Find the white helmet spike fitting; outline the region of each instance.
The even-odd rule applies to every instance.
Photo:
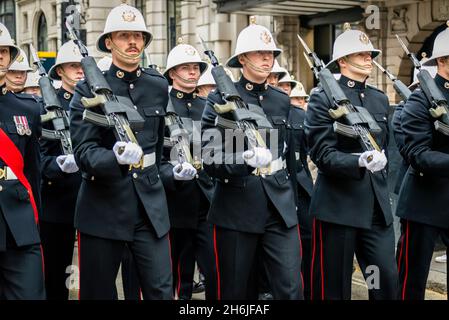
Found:
[[[10,58],[10,63],[8,66],[4,68],[6,70],[15,61],[18,56],[20,52],[19,50],[20,50],[14,43],[7,28],[6,28],[4,24],[0,23],[0,46],[8,46],[10,49],[10,54],[11,60]]]
[[[62,45],[59,50],[57,56],[56,61],[49,71],[49,77],[54,80],[61,80],[61,78],[56,71],[57,67],[63,64],[68,63],[80,63],[82,59],[82,56],[77,45],[71,40]]]
[[[33,70],[34,69],[30,68],[28,59],[25,52],[21,49],[19,49],[19,54],[15,60],[10,66],[8,70],[11,71],[24,71],[28,72]]]
[[[437,35],[434,41],[432,56],[422,65],[427,66],[436,66],[437,64],[436,59],[442,57],[449,56],[449,19],[446,23],[448,27]]]
[[[285,76],[288,72],[285,68],[281,67],[276,59],[275,59],[273,67],[271,73],[273,73],[278,74],[278,78],[281,79]]]
[[[198,63],[200,68],[200,73],[201,75],[206,71],[208,64],[202,60],[197,50],[191,45],[182,43],[182,39],[181,38],[177,40],[179,44],[172,49],[169,53],[167,59],[166,69],[164,73],[163,72],[164,77],[168,80],[169,84],[172,85],[172,80],[169,75],[169,71],[175,67],[183,64],[192,63]]]
[[[29,72],[27,76],[27,80],[26,80],[24,88],[39,87],[39,80],[41,77],[38,70],[34,71],[36,72]]]
[[[144,49],[148,46],[151,41],[153,37],[151,33],[147,29],[142,13],[137,9],[127,4],[124,3],[112,9],[109,14],[106,21],[104,31],[97,40],[96,46],[99,51],[107,53],[110,53],[110,51],[106,46],[105,41],[108,36],[113,32],[122,31],[129,31],[142,32],[145,36],[145,42]]]
[[[100,59],[97,63],[98,68],[103,72],[109,70],[112,64],[112,58],[108,56],[104,56],[104,57]]]
[[[306,92],[303,85],[298,81],[294,81],[296,82],[296,86],[292,90],[290,96],[291,98],[295,97],[302,98],[300,97],[308,98],[309,96]]]
[[[197,87],[199,87],[205,85],[216,85],[216,83],[213,77],[211,71],[212,71],[212,67],[209,63],[206,70],[204,73],[203,73],[198,82]]]
[[[287,71],[285,76],[281,79],[280,79],[278,83],[280,84],[283,83],[290,83],[291,85],[291,89],[294,89],[296,87],[297,83],[297,81],[295,81],[288,71]]]
[[[357,30],[350,30],[350,23],[344,23],[344,32],[338,36],[334,43],[333,48],[333,52],[332,59],[326,66],[331,72],[335,73],[339,73],[339,66],[337,61],[341,58],[345,57],[351,54],[363,52],[371,52],[372,58],[374,58],[382,52],[379,50],[374,48],[368,36],[364,32]]]
[[[250,25],[245,28],[240,32],[238,36],[234,55],[226,62],[226,66],[233,68],[243,68],[238,59],[238,56],[242,54],[257,51],[272,51],[275,58],[283,51],[277,47],[270,31],[266,27],[259,25],[255,24],[254,18],[251,17]]]

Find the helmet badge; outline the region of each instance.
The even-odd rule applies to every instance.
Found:
[[[365,33],[361,33],[360,36],[360,38],[359,38],[361,42],[365,45],[368,45],[370,41],[368,37]]]
[[[194,56],[195,55],[195,51],[194,48],[190,47],[188,47],[185,49],[185,53],[190,56]]]
[[[261,33],[260,38],[265,44],[267,44],[271,43],[272,39],[270,35],[267,31],[265,31]]]
[[[22,63],[24,61],[24,57],[21,55],[19,55],[16,60],[17,62]]]
[[[134,22],[136,19],[136,15],[133,11],[129,10],[124,12],[123,12],[122,16],[122,20],[126,22]]]

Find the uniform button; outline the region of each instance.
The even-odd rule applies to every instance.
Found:
[[[133,173],[133,177],[135,180],[138,176],[137,173]]]
[[[134,84],[130,84],[130,89],[134,89]]]
[[[135,105],[132,107],[136,110],[137,110],[137,106]]]
[[[224,182],[227,183],[230,181],[228,179],[224,179]]]
[[[199,175],[197,173],[195,176],[196,179],[199,179]]]
[[[386,122],[387,118],[388,117],[383,117],[383,121],[384,119]]]
[[[3,189],[3,188],[0,184],[0,193]]]
[[[189,103],[187,103],[187,105],[189,108],[193,106],[192,105],[189,101]]]
[[[52,182],[50,181],[48,181],[48,185],[52,185]]]
[[[360,94],[361,98],[364,98],[365,97],[364,93],[362,93]]]
[[[422,178],[424,175],[423,173],[419,173],[419,174]]]
[[[261,96],[258,98],[262,101],[263,100],[263,96]]]
[[[158,114],[159,114],[159,110],[156,110],[155,113]]]
[[[93,175],[90,180],[93,181],[95,180],[95,177]]]

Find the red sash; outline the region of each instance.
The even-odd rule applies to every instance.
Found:
[[[23,172],[24,164],[23,158],[20,152],[16,146],[0,127],[0,159],[11,169],[18,179],[27,190],[29,195],[31,204],[33,208],[35,221],[38,223],[38,212],[32,190],[30,185],[28,181]]]

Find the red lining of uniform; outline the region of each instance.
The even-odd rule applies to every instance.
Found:
[[[398,272],[400,272],[401,268],[401,263],[403,251],[404,244],[405,240],[405,236],[403,235],[401,235],[400,240],[401,238],[401,243],[399,255],[398,262],[397,261],[398,267]]]
[[[409,221],[407,221],[406,232],[406,238],[405,236],[406,242],[405,261],[405,274],[403,286],[402,296],[402,300],[405,300],[406,288],[407,281],[408,275],[408,247],[409,225]]]
[[[321,273],[321,297],[323,301],[324,299],[324,270],[323,255],[323,251],[322,232],[322,224],[320,220],[320,255]]]
[[[312,252],[311,271],[311,280],[310,278],[311,284],[311,289],[310,287],[311,293],[310,300],[313,300],[313,288],[314,290],[313,281],[314,268],[315,254],[315,244],[316,240],[315,231],[315,218],[313,219],[312,234]]]
[[[219,262],[216,237],[216,225],[214,225],[213,230],[214,251],[215,257],[216,268],[217,276],[217,300],[221,300],[221,296],[220,279]]]
[[[302,243],[300,233],[300,228],[299,223],[297,226],[299,242],[300,244],[300,255],[301,259],[300,270],[300,274],[302,286],[303,291],[304,289],[304,280],[301,266],[302,264],[303,251],[302,247]]]
[[[177,286],[177,290],[176,288],[178,299],[179,299],[181,283],[181,269],[180,262],[181,262],[179,258],[178,263],[177,272],[178,274],[177,281],[178,279],[177,283],[178,281]]]
[[[45,263],[43,249],[42,244],[40,244],[41,258],[42,264],[43,276],[45,282]]]

